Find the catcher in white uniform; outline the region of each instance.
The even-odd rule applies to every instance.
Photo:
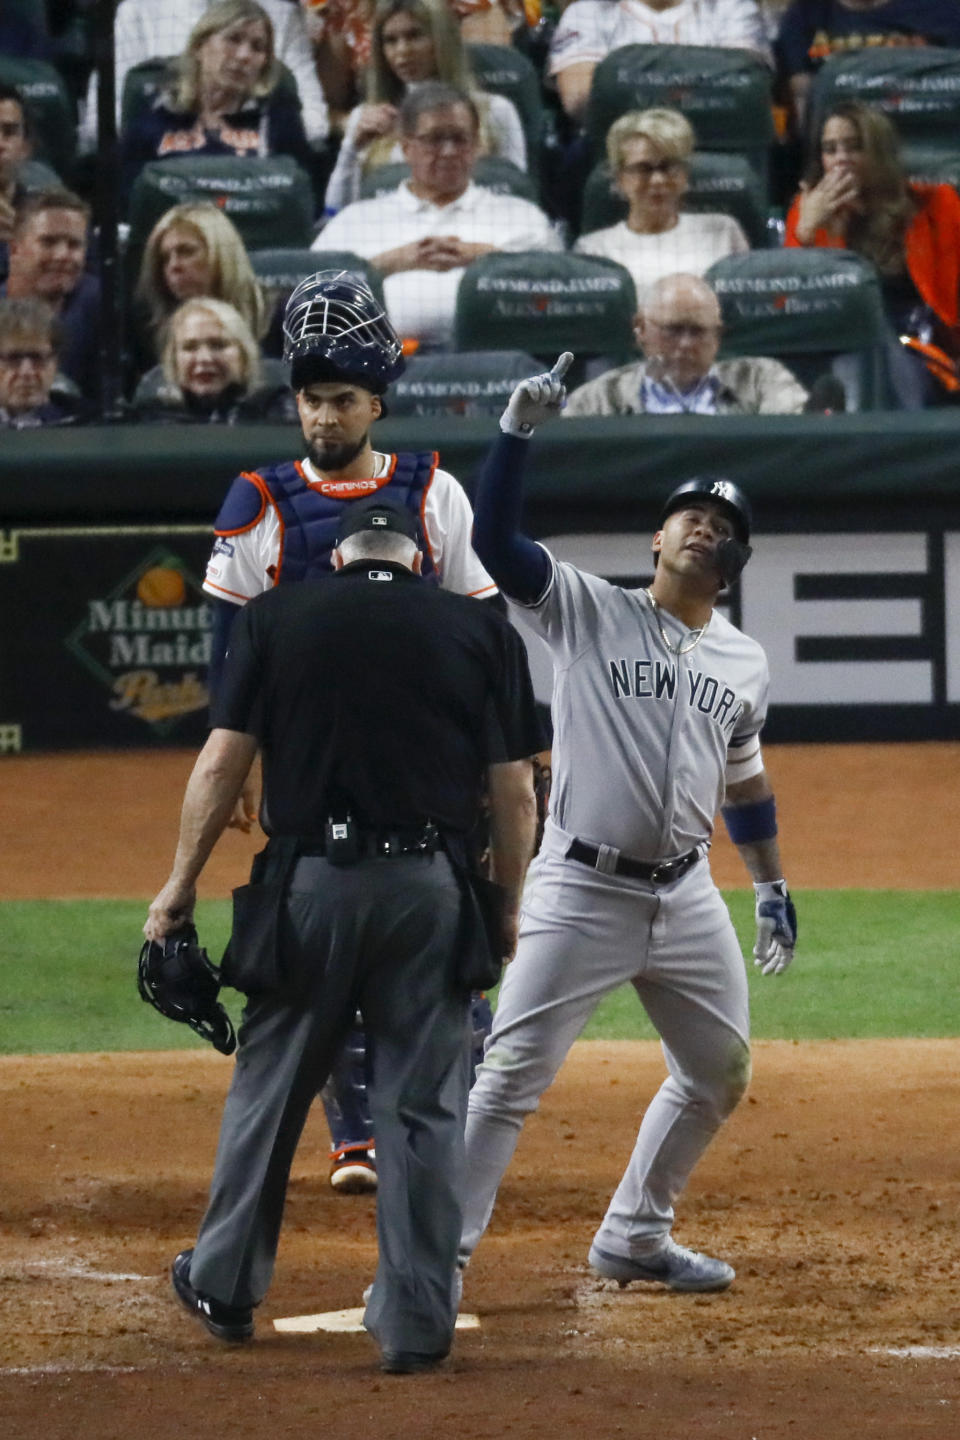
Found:
[[[656,575],[649,590],[627,590],[561,562],[520,532],[521,474],[532,428],[560,412],[570,355],[563,355],[551,373],[520,383],[501,421],[502,432],[484,464],[476,505],[474,545],[485,566],[546,642],[553,656],[554,787],[543,843],[528,880],[516,957],[506,970],[495,1020],[469,1103],[462,1265],[483,1234],[523,1124],[602,997],[629,980],[660,1035],[669,1074],[645,1113],[629,1163],[590,1248],[589,1262],[601,1275],[621,1282],[656,1281],[681,1291],[723,1290],[735,1277],[730,1265],[679,1245],[671,1237],[675,1202],[711,1139],[741,1098],[750,1077],[748,993],[743,957],[725,904],[712,880],[706,857],[718,807],[756,885],[756,963],[767,976],[783,973],[793,957],[797,927],[780,860],[774,799],[758,743],[766,707],[769,670],[761,647],[713,609],[719,592],[735,582],[750,554],[749,502],[729,480],[702,477],[683,484],[666,501],[653,542]]]

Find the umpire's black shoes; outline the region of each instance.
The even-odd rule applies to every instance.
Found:
[[[186,1310],[202,1322],[211,1335],[221,1341],[229,1343],[240,1343],[250,1340],[254,1334],[253,1312],[252,1307],[233,1307],[197,1292],[190,1283],[189,1276],[193,1248],[182,1251],[174,1260],[171,1270],[173,1288],[177,1297]]]
[[[448,1357],[450,1351],[428,1353],[383,1349],[381,1353],[380,1370],[388,1374],[412,1374],[428,1372],[437,1369]]]

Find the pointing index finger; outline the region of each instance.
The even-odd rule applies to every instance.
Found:
[[[573,362],[575,355],[571,352],[563,352],[558,358],[553,367],[550,373],[552,378],[562,380]]]

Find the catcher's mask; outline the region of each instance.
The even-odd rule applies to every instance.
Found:
[[[684,482],[671,493],[662,507],[658,521],[658,529],[662,528],[665,521],[674,512],[700,500],[715,504],[733,523],[735,536],[719,542],[716,552],[717,565],[725,588],[734,585],[753,552],[750,542],[752,515],[750,503],[744,492],[730,480],[715,476],[701,476]]]
[[[165,1017],[187,1024],[201,1037],[227,1056],[236,1049],[236,1036],[230,1017],[218,999],[220,984],[219,972],[199,945],[195,926],[186,925],[166,936],[163,941],[146,941],[141,948],[138,965],[138,989],[142,999],[150,1003]]]
[[[380,396],[405,368],[402,346],[381,304],[361,277],[344,270],[321,270],[300,282],[287,301],[283,322],[283,358],[291,364],[291,386],[296,391],[311,383],[337,382],[356,384]]]

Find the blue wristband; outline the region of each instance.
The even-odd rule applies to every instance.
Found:
[[[771,796],[766,799],[740,806],[730,805],[724,806],[721,811],[729,836],[735,845],[751,844],[773,839],[777,833],[776,807],[775,798]]]

